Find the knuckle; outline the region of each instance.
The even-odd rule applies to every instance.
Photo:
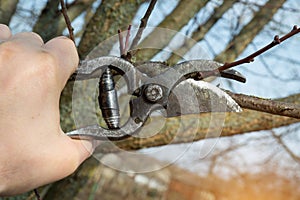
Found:
[[[30,42],[37,42],[41,44],[43,43],[43,40],[40,35],[34,32],[20,32],[22,33],[18,33],[13,36],[12,35],[12,40],[30,40]]]
[[[3,42],[0,46],[0,57],[3,59],[8,60],[12,58],[21,48],[19,44],[12,41],[7,41]]]
[[[34,32],[29,32],[29,34],[40,42],[43,43],[43,41],[42,37],[38,34]]]
[[[34,82],[39,83],[36,87],[39,85],[45,87],[51,85],[55,87],[58,82],[59,69],[58,60],[49,52],[43,49],[38,49],[27,52],[25,50],[20,44],[12,41],[6,41],[0,45],[0,82],[5,84],[0,84],[0,89],[11,89],[18,85],[24,85],[30,84]]]

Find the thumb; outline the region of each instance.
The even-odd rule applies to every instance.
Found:
[[[37,152],[38,156],[36,156],[38,159],[36,166],[39,171],[31,180],[35,180],[36,186],[44,185],[55,181],[60,180],[70,175],[75,172],[75,171],[84,160],[91,156],[96,146],[93,141],[83,140],[75,140],[64,134],[59,134],[52,138],[50,136],[46,142],[52,144],[46,146],[50,149],[45,150],[45,144],[41,142],[41,149]]]
[[[96,146],[96,143],[91,140],[82,140],[72,139],[68,136],[64,134],[58,137],[62,137],[54,148],[59,152],[54,153],[56,154],[54,155],[59,155],[58,157],[54,158],[58,163],[63,163],[63,165],[60,165],[60,177],[59,179],[67,176],[73,173],[79,166],[82,162],[91,156]]]
[[[92,155],[96,146],[94,141],[90,140],[86,140],[72,139],[70,138],[71,141],[70,141],[74,146],[75,151],[73,155],[74,157],[74,159],[78,160],[79,164],[81,164],[81,163]]]

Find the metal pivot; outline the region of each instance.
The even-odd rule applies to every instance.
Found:
[[[99,93],[98,100],[102,115],[109,129],[118,129],[120,126],[120,116],[118,100],[117,93],[115,89],[115,86],[112,73],[110,68],[108,67],[107,67],[101,77],[99,83]]]
[[[160,85],[154,84],[149,84],[146,88],[144,92],[144,94],[147,100],[149,100],[149,101],[154,103],[158,101],[162,98],[163,98],[163,90]]]

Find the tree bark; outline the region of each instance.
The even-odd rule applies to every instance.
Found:
[[[228,1],[223,1],[223,3],[218,7],[216,8],[209,19],[198,27],[196,31],[194,31],[191,37],[194,40],[189,40],[185,41],[183,45],[181,45],[178,49],[174,50],[173,54],[171,56],[167,61],[170,65],[174,65],[182,58],[178,55],[185,55],[196,43],[200,41],[204,38],[206,33],[214,26],[216,22],[220,20],[225,12],[229,10],[238,0],[226,0]]]
[[[269,0],[254,16],[252,20],[245,26],[243,28],[240,32],[239,34],[232,38],[232,39],[223,52],[218,55],[215,59],[216,61],[223,62],[231,62],[235,60],[245,49],[253,40],[264,27],[267,23],[268,24],[273,17],[286,1],[287,0]]]
[[[101,42],[110,37],[117,34],[117,29],[123,29],[129,25],[139,7],[144,0],[134,1],[136,0],[103,0],[101,4],[97,9],[94,15],[89,22],[86,28],[81,40],[78,48],[79,56],[83,59]],[[102,55],[107,55],[114,43],[112,43],[111,46],[107,45],[102,51],[106,51],[107,53],[102,52]]]
[[[209,1],[207,0],[181,0],[171,14],[168,15],[157,27],[164,28],[175,30],[180,30],[183,26],[187,24],[194,15],[198,13],[200,9],[204,7]],[[136,60],[141,61],[149,60],[156,54],[161,51],[164,47],[168,45],[172,38],[175,36],[176,32],[173,32],[167,35],[162,35],[160,31],[156,31],[154,30],[151,34],[144,39],[137,47],[137,49],[140,47],[145,47],[154,46],[158,49],[146,50],[142,50],[138,51]]]
[[[59,3],[60,2],[56,0],[54,1],[48,1],[45,7],[41,13],[33,29],[33,31],[39,33],[44,40],[45,41],[47,41],[53,38],[53,37],[61,35],[63,31],[66,27],[66,25],[65,21],[58,8]],[[76,1],[72,6],[68,8],[68,15],[71,21],[72,21],[77,17],[88,9],[95,0],[82,0],[80,1]]]
[[[4,24],[9,25],[10,21],[12,17],[15,13],[17,7],[18,1],[19,0],[0,0],[0,23]]]
[[[273,101],[269,99],[260,98],[258,97],[241,94],[237,94],[227,91],[226,91],[241,107],[245,108],[262,112],[264,112],[276,115],[286,116],[294,118],[300,119],[300,105],[293,103],[289,103],[283,102]]]
[[[42,11],[36,23],[33,28],[33,31],[37,33],[42,37],[44,41],[47,41],[53,38],[57,34],[57,30],[59,22],[58,17],[60,14],[59,9],[58,11],[59,1],[55,0],[51,0],[49,1],[48,1],[45,7]]]

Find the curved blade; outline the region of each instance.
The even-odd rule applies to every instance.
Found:
[[[166,109],[165,117],[174,117],[183,115],[204,113],[205,112],[241,112],[242,110],[240,107],[229,95],[219,88],[209,83],[202,81],[196,81],[192,79],[188,79],[180,83],[177,87],[173,88],[172,92],[168,100],[168,105]],[[146,74],[151,77],[162,73],[170,68],[165,63],[157,62],[148,62],[146,63],[142,63],[136,64],[136,67],[142,72]],[[213,70],[219,66],[220,64],[211,60],[207,65],[203,65],[204,61],[200,60],[194,60],[192,61],[188,61],[181,64],[187,67],[191,64],[194,66],[199,66],[199,69],[204,68],[201,70]],[[225,78],[231,78],[238,81],[245,82],[245,78],[240,73],[235,70],[227,70],[220,75]]]
[[[197,114],[207,112],[241,112],[242,110],[240,106],[226,93],[219,88],[209,83],[202,81],[197,81],[189,79],[189,80],[185,81],[180,84],[174,89],[174,93],[171,94],[169,98],[169,102],[168,106],[166,110],[166,117],[174,117],[182,115]]]

